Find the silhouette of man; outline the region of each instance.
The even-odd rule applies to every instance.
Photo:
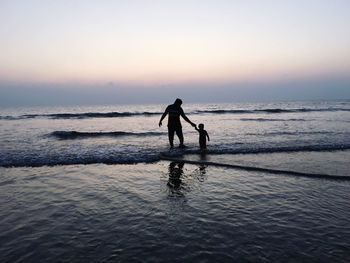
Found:
[[[179,146],[180,148],[184,148],[185,147],[184,143],[184,139],[182,131],[182,127],[180,119],[180,116],[194,127],[196,127],[196,124],[195,124],[188,119],[183,110],[181,107],[182,103],[181,99],[177,98],[174,103],[175,104],[168,105],[161,118],[159,122],[159,127],[163,126],[162,125],[162,120],[167,116],[165,115],[169,114],[168,119],[168,134],[170,146],[172,148],[174,147],[173,143],[174,137],[174,135],[175,131],[178,137],[180,142]]]

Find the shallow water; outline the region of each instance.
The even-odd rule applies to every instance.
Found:
[[[350,175],[350,150],[344,150],[340,151],[333,151],[311,152],[307,151],[283,153],[238,154],[220,154],[216,155],[206,154],[192,154],[184,155],[177,158],[184,161],[188,160],[201,162],[204,163],[209,162],[221,164],[237,165],[247,169],[256,167],[282,171],[287,171],[299,173],[305,173],[305,176],[310,175],[324,175],[324,177],[329,178],[335,177],[347,179]]]
[[[186,262],[350,262],[350,182],[306,178],[241,171],[210,166],[182,165],[163,161],[153,164],[121,165],[80,165],[27,168],[0,168],[0,262],[7,262]]]
[[[169,149],[166,124],[166,119],[162,128],[158,127],[159,118],[166,105],[126,105],[116,106],[66,107],[1,109],[0,120],[0,166],[7,167],[100,163],[117,164],[152,162],[160,160],[159,153]],[[210,155],[253,153],[281,153],[307,151],[329,151],[350,149],[350,101],[316,101],[312,102],[239,103],[225,104],[190,104],[184,103],[183,107],[189,118],[197,124],[203,123],[211,138],[208,148]],[[185,143],[190,147],[179,154],[198,154],[198,133],[187,123],[183,121]]]

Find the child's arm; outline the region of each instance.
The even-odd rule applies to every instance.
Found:
[[[210,140],[208,133],[206,131],[206,135],[208,139],[209,142]]]
[[[198,126],[194,126],[195,130],[199,132],[201,131],[196,127]]]

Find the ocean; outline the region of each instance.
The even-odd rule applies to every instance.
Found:
[[[169,150],[166,121],[158,128],[158,122],[167,105],[129,105],[57,107],[2,108],[0,115],[0,262],[234,262],[350,262],[350,100],[336,101],[298,101],[294,102],[183,104],[183,109],[190,120],[196,124],[203,123],[210,137],[206,154],[199,150],[198,131],[182,120],[186,148]],[[179,142],[175,135],[175,146]]]

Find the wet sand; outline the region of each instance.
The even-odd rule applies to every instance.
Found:
[[[348,262],[350,258],[350,182],[251,172],[219,167],[171,163],[163,161],[152,164],[122,165],[81,165],[27,168],[0,168],[0,242],[0,262],[199,262],[231,262],[235,261],[254,262]]]

